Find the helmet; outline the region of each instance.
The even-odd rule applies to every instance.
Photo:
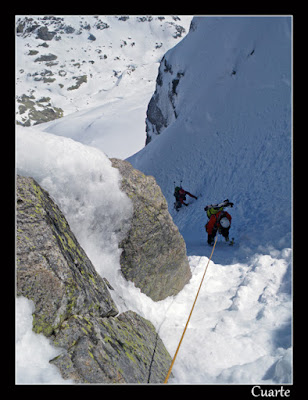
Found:
[[[225,217],[223,217],[219,222],[222,227],[225,228],[229,228],[230,226],[230,221]]]

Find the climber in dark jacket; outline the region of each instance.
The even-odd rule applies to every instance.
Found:
[[[183,203],[186,207],[187,206],[189,205],[183,200],[186,200],[186,195],[188,195],[193,198],[197,199],[198,198],[187,191],[180,187],[176,187],[174,193],[175,199],[176,197],[175,208],[178,211],[181,207]]]

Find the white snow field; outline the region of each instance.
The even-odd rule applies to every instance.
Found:
[[[167,97],[169,84],[179,71],[185,72],[178,84],[174,102],[177,118],[170,114],[168,126],[142,150],[129,158],[134,167],[156,178],[169,204],[169,210],[185,239],[192,273],[191,280],[178,295],[158,302],[153,301],[120,275],[117,227],[127,224],[131,211],[130,201],[119,189],[119,175],[103,152],[101,138],[93,136],[90,141],[92,147],[86,145],[86,133],[81,130],[73,139],[62,136],[72,136],[64,118],[61,136],[44,131],[43,125],[32,128],[16,127],[16,154],[17,172],[34,177],[51,195],[64,213],[75,235],[100,274],[108,279],[115,290],[111,292],[120,311],[131,309],[148,319],[154,324],[171,355],[175,352],[211,251],[206,242],[204,205],[229,198],[235,207],[225,209],[233,216],[230,237],[235,237],[235,246],[229,246],[219,237],[197,302],[168,384],[289,384],[293,382],[292,363],[292,235],[291,212],[292,135],[291,131],[292,83],[291,61],[292,21],[290,17],[200,17],[193,20],[194,29],[164,56],[173,69],[173,74],[163,74],[162,86],[158,88],[161,101]],[[184,188],[199,197],[177,213],[173,208],[173,187],[181,181]],[[27,374],[17,366],[19,382],[59,382],[59,376],[53,371],[44,376],[28,368]],[[29,332],[25,330],[18,335],[20,349]],[[166,113],[173,109],[166,103]],[[55,128],[60,120],[49,124]],[[119,149],[125,143],[119,139]],[[41,335],[37,335],[37,347]],[[118,123],[125,125],[125,119]]]
[[[57,32],[62,39],[47,41],[48,48],[42,47],[43,40],[37,39],[36,34],[30,34],[16,37],[16,72],[17,76],[16,89],[17,94],[33,95],[37,98],[49,98],[51,105],[63,109],[64,117],[38,126],[38,129],[53,133],[57,135],[69,137],[86,144],[99,148],[110,157],[126,158],[144,147],[145,141],[144,127],[147,105],[154,91],[159,63],[165,52],[176,44],[188,31],[192,16],[116,16],[108,15],[106,16],[63,16],[63,23],[71,29],[75,29],[74,33]],[[38,57],[46,54],[53,54],[58,58],[54,63],[34,62]],[[86,76],[88,80],[76,90],[67,90],[76,84],[75,77]],[[48,82],[39,76],[45,71],[53,82]],[[53,32],[58,21],[50,21],[49,30]],[[105,29],[97,29],[98,23],[104,23],[109,27]],[[42,24],[42,18],[33,17],[34,21]],[[95,41],[88,40],[90,33],[96,37]],[[25,115],[17,115],[19,121]],[[30,55],[31,51],[39,54]]]

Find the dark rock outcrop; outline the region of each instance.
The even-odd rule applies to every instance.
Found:
[[[141,291],[157,302],[169,296],[177,294],[191,278],[191,273],[186,253],[186,246],[184,240],[168,211],[167,203],[154,177],[145,175],[132,167],[129,162],[117,159],[111,159],[113,167],[118,168],[122,177],[121,189],[131,198],[133,205],[133,216],[130,229],[126,237],[119,245],[123,250],[120,260],[122,272],[126,279],[134,282]]]
[[[48,41],[52,40],[56,33],[57,32],[50,32],[47,27],[48,26],[41,26],[37,31],[37,38],[42,40],[44,41]]]
[[[162,59],[160,65],[156,82],[156,89],[148,105],[146,123],[146,145],[149,143],[159,135],[173,122],[177,119],[178,115],[177,104],[177,100],[179,85],[185,75],[185,71],[181,69],[177,70],[168,59],[171,52],[167,52]]]
[[[68,223],[58,207],[46,192],[31,178],[17,176],[17,241],[16,245],[17,273],[17,295],[26,297],[34,302],[35,308],[33,315],[33,330],[50,338],[61,350],[61,354],[50,362],[56,365],[65,379],[69,378],[79,383],[147,383],[150,375],[150,382],[163,382],[171,361],[171,358],[151,323],[132,311],[128,311],[119,315],[104,279],[98,275],[93,265],[71,231]]]
[[[167,127],[167,121],[158,105],[157,93],[155,91],[155,93],[152,97],[148,105],[147,111],[146,128],[147,135],[146,138],[146,145],[151,141],[151,137],[152,137],[150,133],[160,134],[160,133],[163,129]],[[153,128],[154,125],[156,129],[156,132]]]

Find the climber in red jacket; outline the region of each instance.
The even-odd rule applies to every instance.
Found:
[[[176,201],[174,204],[176,210],[179,211],[179,209],[184,203],[185,207],[189,205],[183,201],[186,200],[186,195],[188,195],[193,198],[197,199],[198,198],[187,191],[186,191],[181,187],[177,186],[174,191],[174,195],[176,199]]]
[[[211,215],[209,220],[205,226],[206,230],[208,234],[208,244],[213,245],[215,236],[216,236],[217,231],[227,240],[225,241],[229,241],[229,230],[231,226],[231,222],[232,218],[230,214],[228,212],[221,210],[216,213]]]

